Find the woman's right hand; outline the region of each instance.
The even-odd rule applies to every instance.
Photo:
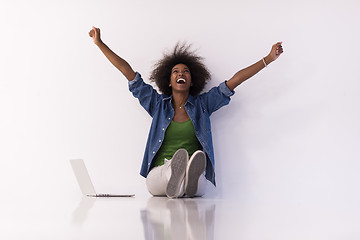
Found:
[[[102,41],[100,37],[100,30],[99,28],[95,28],[93,25],[92,30],[90,30],[89,35],[93,40],[96,45],[98,45],[98,44],[102,43]]]

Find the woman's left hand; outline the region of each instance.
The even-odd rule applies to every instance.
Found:
[[[271,50],[268,56],[267,57],[270,62],[269,63],[276,60],[279,56],[283,53],[282,42],[277,42],[277,43],[273,45]]]

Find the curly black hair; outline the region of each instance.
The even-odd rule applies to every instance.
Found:
[[[164,53],[163,58],[156,63],[152,72],[150,76],[151,81],[155,82],[161,92],[166,95],[170,96],[172,93],[172,89],[169,85],[170,81],[171,71],[174,66],[178,64],[184,64],[189,68],[191,76],[192,81],[192,85],[190,89],[190,94],[194,96],[200,93],[203,89],[210,78],[211,77],[210,73],[202,61],[203,61],[203,58],[199,56],[193,51],[190,50],[191,45],[184,43],[180,43],[178,42],[175,47],[173,51],[169,53]]]

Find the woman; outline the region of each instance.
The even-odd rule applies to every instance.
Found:
[[[178,44],[170,54],[166,54],[155,66],[150,79],[156,83],[162,94],[153,89],[151,85],[144,83],[139,73],[133,71],[130,65],[103,43],[100,37],[100,29],[93,27],[89,34],[94,42],[113,65],[128,79],[129,89],[153,119],[148,138],[141,169],[140,174],[146,178],[147,187],[150,193],[155,196],[166,196],[170,198],[202,196],[206,190],[206,183],[210,180],[215,186],[214,156],[209,115],[223,106],[228,104],[235,88],[244,81],[248,79],[279,57],[283,51],[281,42],[274,44],[269,54],[254,64],[237,72],[232,78],[211,89],[209,92],[200,94],[210,77],[210,73],[202,62],[202,58],[189,50],[189,46]]]

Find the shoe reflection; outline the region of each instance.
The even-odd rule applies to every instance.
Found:
[[[143,225],[145,237],[146,240],[150,240],[154,239],[158,240],[167,239],[171,239],[210,240],[214,238],[214,226],[215,204],[205,199],[198,198],[192,199],[188,198],[176,199],[170,199],[166,197],[151,197],[148,201],[146,209],[141,211],[141,217]]]

